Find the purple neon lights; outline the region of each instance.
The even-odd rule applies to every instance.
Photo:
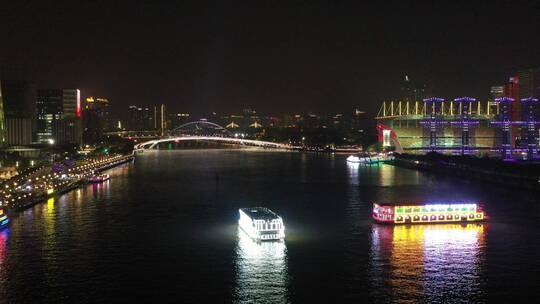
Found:
[[[423,99],[424,102],[443,102],[446,101],[442,98],[434,97],[430,97],[432,98]]]
[[[499,97],[501,98],[496,98],[495,101],[498,102],[511,102],[516,101],[512,98],[506,97]]]
[[[454,99],[455,102],[475,102],[476,100],[475,98],[469,97],[462,97]]]

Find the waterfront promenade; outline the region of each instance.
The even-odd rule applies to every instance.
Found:
[[[67,192],[78,187],[86,182],[87,178],[98,172],[102,171],[132,160],[135,157],[131,154],[125,155],[115,154],[105,156],[89,158],[71,166],[60,166],[58,162],[50,166],[44,166],[25,170],[0,185],[0,207],[6,208],[10,210],[18,210],[27,208],[52,196]]]
[[[393,164],[397,166],[417,170],[425,171],[440,175],[451,176],[488,183],[502,184],[508,186],[521,188],[529,190],[540,191],[540,164],[537,162],[521,162],[513,160],[509,161],[493,158],[455,155],[445,155],[437,153],[429,153],[425,155],[397,154]]]

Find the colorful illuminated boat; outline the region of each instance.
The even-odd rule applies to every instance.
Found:
[[[2,229],[8,226],[9,222],[9,217],[8,219],[7,215],[3,209],[0,209],[0,229]]]
[[[285,227],[282,218],[268,208],[260,207],[253,207],[249,208],[243,208],[239,209],[239,226],[248,236],[257,241],[283,240],[285,236]]]
[[[428,203],[424,204],[416,203],[373,203],[373,218],[376,222],[392,224],[410,224],[433,223],[442,223],[465,222],[484,221],[485,215],[479,204],[473,203]]]

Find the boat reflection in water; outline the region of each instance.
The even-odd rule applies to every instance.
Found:
[[[485,224],[465,224],[410,225],[388,226],[374,224],[372,232],[372,250],[370,266],[375,297],[386,297],[391,296],[393,300],[399,300],[405,302],[475,302],[484,298],[483,292],[485,283],[482,279],[485,266]]]
[[[258,303],[262,302],[271,303],[283,303],[288,302],[288,278],[286,248],[285,242],[281,241],[259,242],[254,241],[240,228],[238,228],[238,242],[236,250],[236,270],[234,294],[235,302],[247,302]]]
[[[7,245],[9,233],[9,228],[5,229],[0,230],[0,282],[3,281],[4,275],[4,269],[3,265],[7,255]]]

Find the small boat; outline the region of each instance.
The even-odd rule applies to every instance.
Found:
[[[441,203],[433,204],[429,203],[425,204],[417,203],[374,203],[372,216],[375,221],[379,223],[392,224],[407,224],[438,223],[472,222],[485,220],[485,215],[479,204],[475,203]]]
[[[8,217],[7,216],[7,215],[3,209],[0,209],[0,230],[8,226],[9,222],[10,222]]]
[[[241,229],[249,236],[256,241],[260,241],[283,240],[285,236],[285,227],[281,217],[269,209],[264,207],[252,207],[250,208],[243,208],[239,209],[239,220],[238,222]]]
[[[380,155],[373,156],[369,156],[369,155],[362,157],[351,155],[346,159],[348,163],[369,164],[373,164],[382,163],[394,160],[394,156],[390,155],[382,154],[378,154]]]
[[[100,183],[106,181],[110,179],[110,176],[107,174],[95,174],[88,178],[87,177],[87,182],[94,183]]]

